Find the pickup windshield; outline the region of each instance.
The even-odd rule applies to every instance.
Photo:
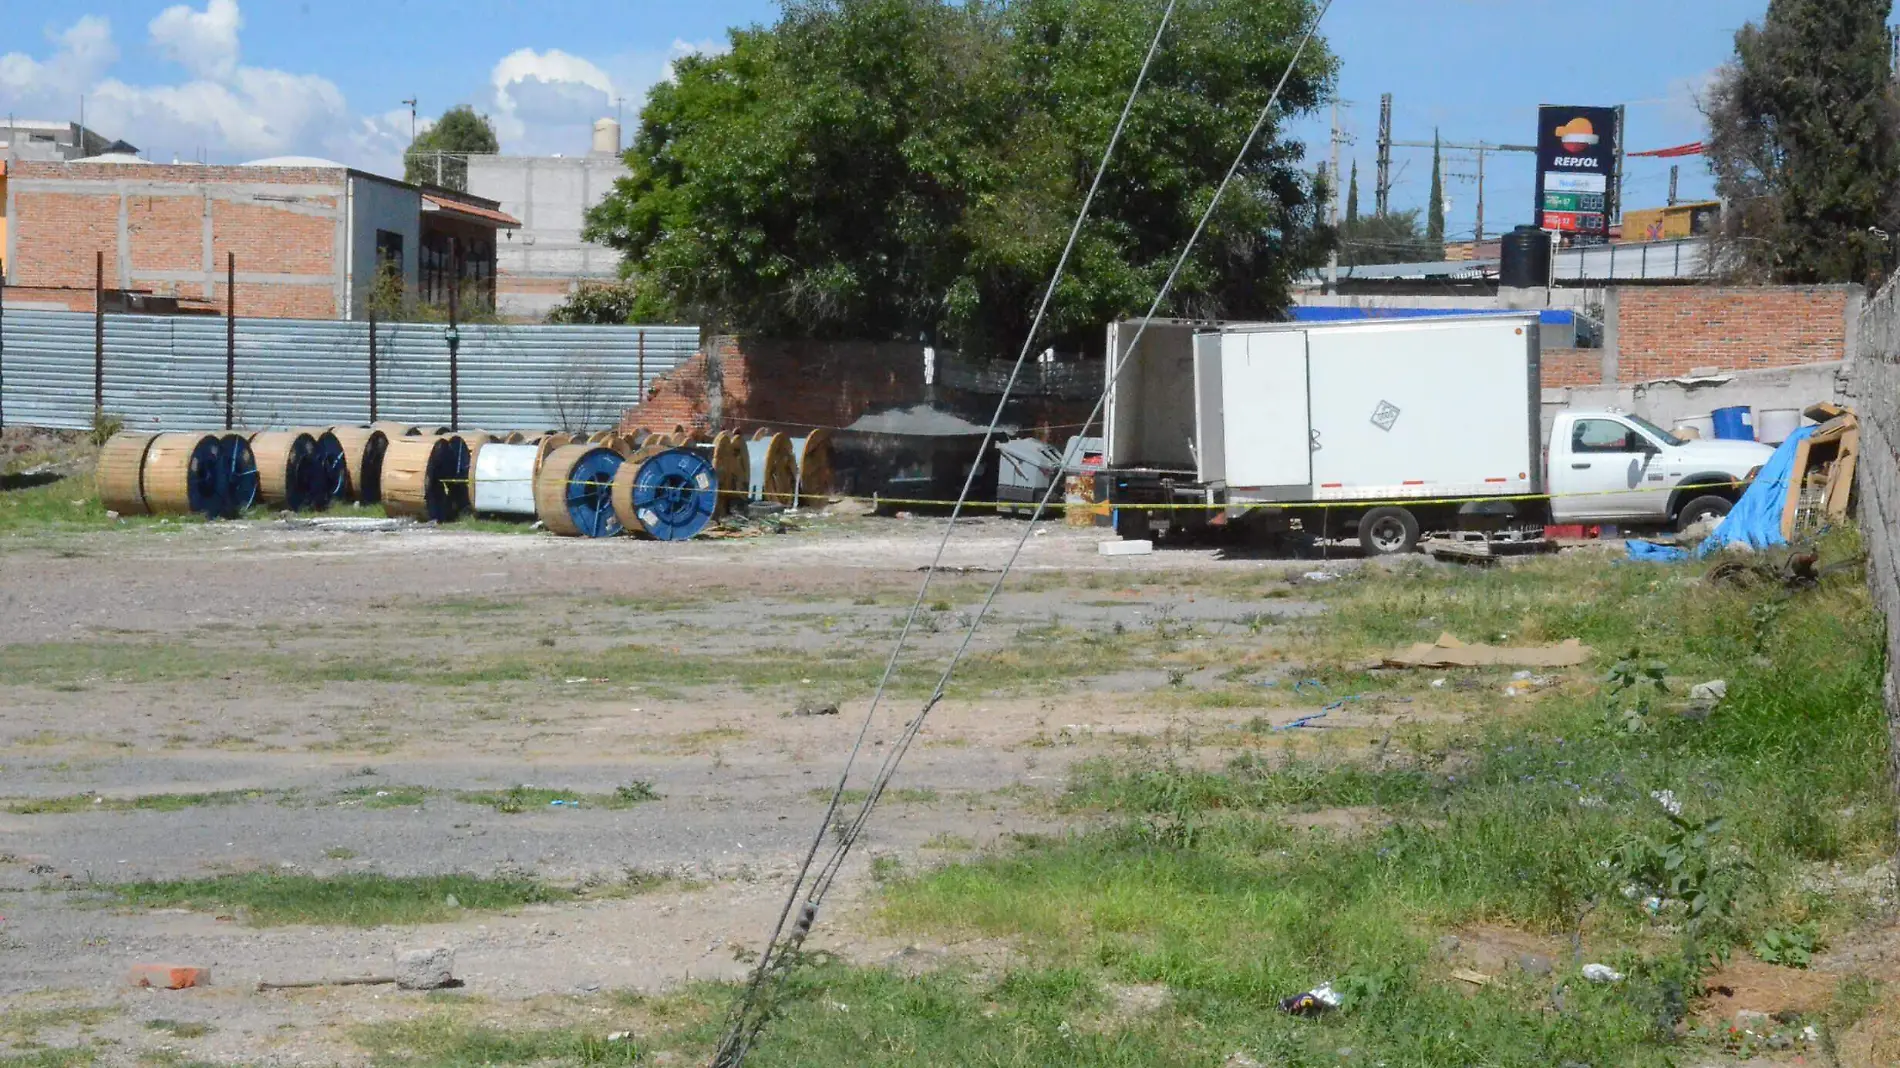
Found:
[[[1677,437],[1641,417],[1625,413],[1622,417],[1628,421],[1669,446],[1680,446],[1685,444],[1684,440]]]

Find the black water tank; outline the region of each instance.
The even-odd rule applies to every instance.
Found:
[[[1528,288],[1549,286],[1553,243],[1550,234],[1534,226],[1520,225],[1502,238],[1499,286],[1510,288]]]

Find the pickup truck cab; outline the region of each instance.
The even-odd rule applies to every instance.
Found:
[[[1551,499],[1552,521],[1559,524],[1583,523],[1672,524],[1684,531],[1705,519],[1726,515],[1744,487],[1775,450],[1753,441],[1681,439],[1640,417],[1617,411],[1567,411],[1556,415],[1546,456],[1546,483]]]

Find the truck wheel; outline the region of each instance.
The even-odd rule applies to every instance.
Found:
[[[1419,523],[1410,511],[1400,507],[1384,506],[1369,510],[1360,520],[1358,528],[1362,548],[1367,555],[1388,555],[1408,553],[1416,548],[1420,535]]]
[[[1713,495],[1704,495],[1692,499],[1680,510],[1677,520],[1677,530],[1685,533],[1709,517],[1719,520],[1731,511],[1733,505],[1728,499]]]

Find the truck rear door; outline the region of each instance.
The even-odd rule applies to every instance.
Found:
[[[1207,337],[1212,344],[1197,351],[1197,396],[1203,412],[1197,422],[1203,471],[1219,470],[1225,483],[1237,487],[1310,487],[1312,481],[1307,338],[1304,330],[1229,331]],[[1206,407],[1218,401],[1218,421],[1205,418]],[[1218,442],[1220,455],[1212,464],[1208,454]]]

